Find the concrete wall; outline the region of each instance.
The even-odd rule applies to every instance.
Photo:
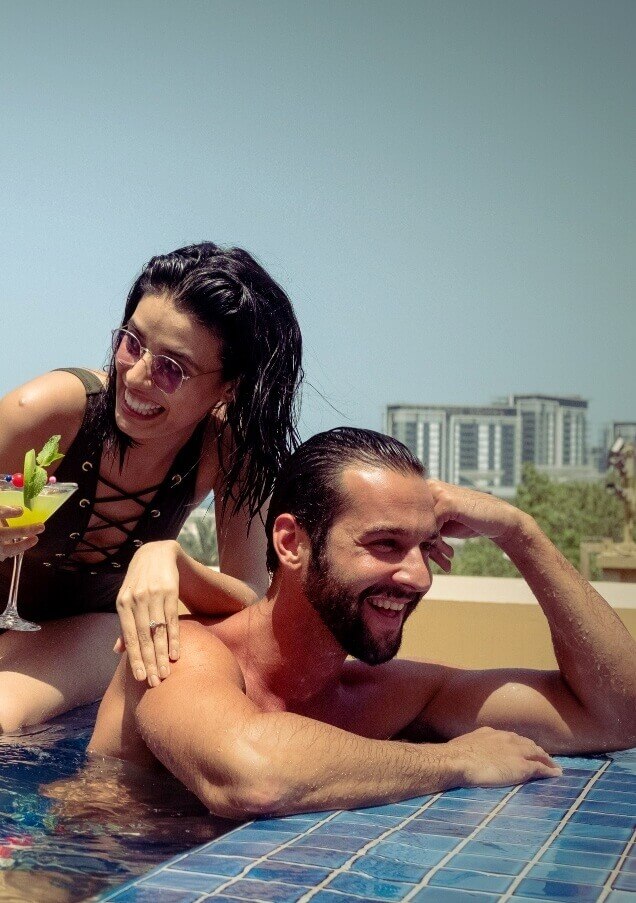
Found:
[[[538,604],[523,579],[435,576],[432,588],[406,624],[400,657],[441,662],[468,667],[496,667],[505,666],[553,668],[555,664],[547,622]],[[600,582],[592,584],[612,606],[634,636],[636,636],[636,584]]]

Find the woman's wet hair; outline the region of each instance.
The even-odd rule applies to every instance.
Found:
[[[252,519],[271,493],[274,479],[282,464],[298,444],[297,422],[300,385],[303,379],[301,334],[289,297],[249,253],[240,248],[221,248],[208,241],[151,258],[129,291],[121,326],[127,324],[144,295],[167,295],[179,310],[191,316],[221,341],[222,379],[234,381],[233,397],[226,407],[224,424],[218,437],[218,448],[223,488],[219,502],[224,506],[230,502],[233,510],[244,506]],[[122,467],[126,452],[135,443],[118,428],[115,421],[116,372],[114,358],[110,363],[107,388],[102,397],[97,416],[98,439],[117,448]],[[228,430],[231,441],[225,442]]]
[[[349,466],[384,467],[400,473],[426,476],[425,467],[405,445],[392,437],[370,430],[348,427],[339,427],[316,435],[300,445],[284,464],[276,479],[266,518],[267,552],[267,568],[273,574],[279,565],[272,539],[274,522],[279,515],[285,513],[292,514],[308,534],[313,555],[319,560],[331,525],[344,509],[345,501],[341,488],[341,473]]]

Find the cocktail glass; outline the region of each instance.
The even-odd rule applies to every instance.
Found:
[[[9,507],[23,507],[23,512],[20,516],[6,519],[10,527],[19,527],[45,522],[78,488],[77,483],[48,483],[32,501],[30,509],[24,506],[23,490],[3,480],[0,484],[0,504]],[[23,557],[24,553],[20,553],[14,560],[13,572],[7,605],[4,612],[0,615],[0,629],[9,629],[23,631],[34,631],[40,629],[40,625],[28,621],[20,617],[17,610],[18,590]]]

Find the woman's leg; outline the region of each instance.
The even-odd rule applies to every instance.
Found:
[[[96,701],[102,697],[118,663],[119,657],[111,651],[119,633],[119,620],[116,614],[100,613],[78,616],[45,623],[40,631],[23,633],[9,630],[0,636],[0,733],[14,733],[26,727],[43,722],[77,706]]]

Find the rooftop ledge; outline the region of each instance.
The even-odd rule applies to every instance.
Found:
[[[426,595],[427,600],[474,602],[481,603],[532,604],[538,604],[534,596],[523,578],[434,575],[431,588]],[[596,581],[591,584],[613,607],[636,610],[636,584],[605,581]]]

